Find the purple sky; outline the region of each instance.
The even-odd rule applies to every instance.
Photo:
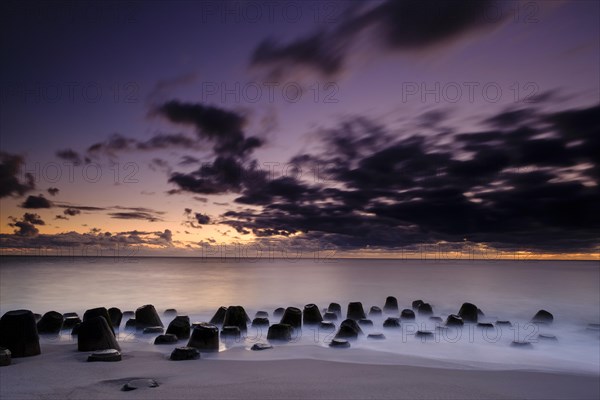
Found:
[[[276,242],[279,246],[324,247],[355,254],[387,254],[421,245],[470,243],[482,249],[577,255],[598,253],[597,217],[598,191],[598,109],[600,97],[600,7],[598,1],[416,1],[391,2],[217,2],[2,2],[2,25],[1,199],[0,246],[4,249],[131,245],[154,253],[192,255],[205,245]]]

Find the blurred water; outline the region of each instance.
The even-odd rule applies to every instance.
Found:
[[[349,301],[362,301],[366,312],[373,305],[383,306],[386,295],[398,297],[400,308],[410,308],[412,300],[421,299],[432,304],[435,314],[444,318],[451,313],[456,313],[464,301],[472,302],[484,311],[488,320],[504,319],[513,321],[513,327],[484,332],[472,325],[455,332],[436,331],[436,325],[426,318],[418,318],[414,324],[406,323],[397,331],[383,330],[381,318],[374,318],[374,328],[365,328],[365,333],[377,331],[386,333],[387,341],[377,342],[361,339],[351,347],[366,350],[373,357],[394,363],[394,355],[416,356],[445,361],[457,361],[538,369],[559,369],[600,373],[600,347],[599,332],[586,329],[588,323],[600,323],[600,267],[598,262],[532,261],[453,261],[375,260],[367,259],[315,261],[303,260],[291,261],[272,259],[253,261],[185,258],[89,259],[84,258],[2,257],[0,261],[0,313],[21,307],[40,313],[50,310],[81,313],[88,308],[103,306],[132,310],[144,304],[154,304],[159,312],[172,307],[196,320],[208,320],[220,305],[244,305],[251,318],[257,310],[267,310],[273,323],[272,311],[277,307],[295,306],[301,308],[308,303],[316,303],[323,309],[332,301],[341,303],[344,310]],[[307,329],[288,347],[288,356],[307,357],[306,346],[326,347],[331,337],[330,333]],[[529,321],[539,308],[554,313],[555,323],[550,326],[530,325]],[[247,339],[229,346],[248,348],[253,342],[266,340],[266,333],[250,329]],[[526,339],[534,341],[533,350],[513,349],[509,344],[516,339]],[[418,328],[435,331],[434,339],[424,342],[413,335]],[[559,339],[558,343],[537,342],[537,333],[554,333]],[[121,333],[121,339],[149,343],[151,338]]]

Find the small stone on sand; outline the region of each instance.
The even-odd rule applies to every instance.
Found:
[[[343,339],[333,339],[329,345],[329,347],[336,348],[348,348],[350,347],[350,343],[347,340]]]
[[[265,343],[255,343],[251,348],[251,350],[255,351],[259,351],[264,350],[271,349],[274,347],[269,344]]]
[[[155,388],[159,386],[159,384],[153,379],[149,379],[141,378],[139,379],[134,379],[125,384],[121,389],[123,391],[130,391],[140,389],[151,388]]]
[[[176,347],[171,354],[170,359],[174,361],[193,360],[200,358],[200,353],[198,349],[191,347]]]
[[[533,346],[530,342],[526,341],[514,341],[511,343],[511,347],[522,348],[533,348]]]
[[[374,340],[382,340],[386,339],[385,335],[382,333],[372,333],[367,336],[367,339]]]
[[[95,352],[88,356],[87,361],[90,362],[100,361],[101,362],[113,362],[122,360],[121,354],[118,350],[114,349],[109,349],[107,350],[100,350]]]

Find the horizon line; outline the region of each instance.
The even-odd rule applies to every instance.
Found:
[[[384,257],[336,257],[315,259],[314,257],[300,257],[296,258],[274,257],[213,257],[191,256],[161,255],[114,256],[108,255],[91,256],[85,255],[48,255],[0,254],[0,258],[6,257],[25,258],[87,258],[92,259],[96,258],[109,259],[163,258],[202,259],[210,260],[233,261],[237,261],[252,260],[256,261],[263,260],[282,260],[292,262],[302,260],[314,260],[326,263],[330,260],[379,260],[402,261],[434,261],[439,262],[478,261],[498,262],[499,261],[513,261],[517,262],[532,261],[582,261],[586,262],[591,261],[600,261],[600,257],[591,259],[547,258],[527,258],[521,259],[499,258],[494,259],[486,258],[422,258],[406,258]]]

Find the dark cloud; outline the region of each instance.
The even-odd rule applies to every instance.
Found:
[[[244,192],[244,195],[236,199],[236,202],[240,203],[258,205],[266,205],[272,202],[282,201],[288,203],[294,203],[314,199],[318,194],[319,189],[307,185],[291,177],[283,177],[267,181],[263,186],[248,187]]]
[[[16,222],[8,225],[18,228],[15,230],[15,235],[20,236],[31,237],[36,236],[39,234],[39,230],[32,224],[25,221],[18,221]]]
[[[525,122],[531,118],[535,116],[533,110],[529,109],[519,109],[515,110],[509,110],[496,115],[484,121],[494,127],[501,128],[516,126]]]
[[[130,212],[112,212],[107,214],[112,218],[122,219],[145,220],[151,222],[161,221],[162,219],[155,215],[151,213],[145,212],[138,212],[132,211]]]
[[[245,185],[251,185],[253,181],[261,181],[265,179],[267,173],[258,169],[255,161],[244,163],[237,158],[232,156],[226,157],[219,156],[211,163],[204,164],[196,170],[188,173],[175,172],[170,175],[169,182],[177,185],[179,189],[174,190],[169,194],[178,193],[182,191],[200,194],[239,193]]]
[[[184,208],[184,214],[186,217],[186,219],[183,223],[184,226],[195,228],[202,228],[202,224],[203,225],[209,224],[211,220],[209,216],[205,214],[199,212],[195,212],[195,214],[191,208]]]
[[[425,50],[448,42],[466,33],[485,26],[495,26],[503,20],[491,16],[506,15],[493,8],[502,3],[490,0],[440,1],[434,0],[388,0],[381,3],[357,2],[349,2],[348,8],[341,16],[338,23],[328,30],[322,29],[283,45],[272,38],[264,40],[255,49],[250,60],[251,66],[265,66],[270,69],[270,75],[277,76],[294,69],[307,67],[317,71],[326,76],[332,76],[342,71],[349,56],[355,51],[354,45],[360,42],[368,41],[370,48],[384,52],[408,50]]]
[[[141,231],[137,230],[133,230],[131,231],[123,231],[119,233],[122,235],[126,235],[141,236],[155,234],[160,234],[160,232]],[[93,231],[97,228],[94,228],[90,231]]]
[[[72,216],[75,216],[81,213],[81,210],[76,208],[67,208],[63,211],[64,215]]]
[[[39,234],[39,230],[34,225],[45,225],[45,223],[38,214],[32,213],[24,213],[20,221],[13,217],[9,217],[10,222],[8,225],[15,228],[14,234],[19,237],[34,237]]]
[[[24,165],[24,160],[22,156],[0,152],[0,198],[11,196],[21,196],[35,188],[34,179],[33,175],[27,173],[23,176],[25,181],[23,182],[20,175],[22,166]]]
[[[186,155],[182,157],[181,160],[178,165],[183,166],[197,164],[201,161],[198,158],[187,155]]]
[[[443,125],[451,114],[451,110],[447,109],[436,109],[425,112],[419,116],[417,122],[417,126],[421,128],[425,128],[433,130],[443,130],[448,128]]]
[[[218,158],[213,165],[204,165],[199,169],[191,173],[185,173],[175,172],[169,177],[169,182],[175,184],[180,188],[185,191],[202,194],[215,194],[224,193],[232,191],[235,192],[239,191],[241,183],[241,174],[239,164],[236,160],[229,158]]]
[[[73,216],[80,214],[82,212],[106,212],[111,218],[122,219],[137,219],[151,221],[149,222],[161,221],[165,212],[145,207],[135,207],[113,206],[102,207],[78,205],[67,203],[63,203],[56,206],[66,209],[62,212],[66,215]]]
[[[360,29],[374,27],[381,35],[385,45],[391,49],[405,49],[426,47],[438,44],[454,38],[465,32],[482,26],[501,22],[500,18],[491,18],[492,6],[498,3],[491,0],[469,0],[440,2],[433,0],[422,0],[418,1],[408,0],[401,1],[389,0],[379,6],[345,23],[345,30]]]
[[[182,134],[159,134],[144,142],[140,142],[136,144],[137,149],[142,150],[150,150],[165,149],[169,148],[178,147],[188,149],[197,147],[197,141],[189,137]]]
[[[115,156],[117,152],[130,151],[168,149],[177,147],[187,149],[210,148],[214,159],[201,165],[197,170],[190,172],[172,172],[168,162],[160,158],[154,158],[149,167],[154,170],[165,170],[169,175],[169,181],[178,187],[165,192],[170,195],[188,192],[203,194],[216,194],[240,191],[243,178],[244,164],[253,151],[264,144],[262,139],[254,136],[247,136],[244,130],[246,120],[243,115],[216,107],[195,103],[185,103],[177,101],[169,101],[155,108],[151,113],[161,116],[174,123],[194,127],[197,137],[191,138],[183,134],[159,134],[144,142],[118,134],[114,134],[104,141],[93,144],[86,151],[91,158],[102,154]],[[196,157],[184,156],[180,165],[190,165],[200,162]],[[72,153],[65,151],[61,153],[65,158]],[[119,218],[126,217],[116,214]]]
[[[23,220],[30,223],[34,225],[45,225],[45,223],[38,214],[34,213],[25,213],[23,216]]]
[[[150,208],[142,207],[132,207],[112,206],[114,207],[109,207],[112,208],[122,210],[127,210],[137,212],[141,212],[159,215],[162,215],[166,213],[162,211],[158,211]]]
[[[149,164],[148,166],[151,170],[155,171],[160,170],[166,171],[170,171],[170,167],[168,161],[165,160],[160,158],[153,158]]]
[[[569,153],[573,153],[583,161],[588,160],[594,164],[594,169],[593,171],[595,178],[600,180],[600,175],[597,170],[600,166],[600,119],[598,116],[598,107],[590,107],[585,109],[569,110],[553,114],[547,116],[546,121],[554,126],[555,130],[563,135],[569,147]]]
[[[166,244],[171,245],[172,245],[173,240],[172,237],[172,231],[168,229],[165,229],[164,232],[160,233],[157,233],[158,238],[166,243]]]
[[[103,154],[114,156],[119,152],[136,151],[150,151],[176,148],[187,149],[194,149],[199,148],[199,144],[196,138],[191,138],[183,134],[158,134],[145,141],[128,137],[115,133],[102,142],[96,143],[88,147],[87,152],[91,157]]]
[[[196,129],[199,138],[207,140],[213,143],[213,150],[215,154],[224,157],[243,157],[249,154],[255,149],[263,145],[262,140],[256,137],[246,137],[244,130],[246,119],[241,114],[219,108],[198,103],[185,103],[177,101],[170,101],[157,108],[155,113],[164,117],[174,123],[192,126]]]
[[[198,77],[197,73],[188,73],[168,79],[159,80],[152,89],[148,95],[149,101],[154,102],[163,100],[173,90],[183,86],[188,86],[196,81]]]
[[[202,164],[197,170],[190,172],[172,172],[167,162],[156,157],[150,165],[150,169],[163,169],[169,173],[169,181],[178,187],[165,192],[170,195],[188,192],[203,194],[216,194],[232,192],[239,192],[242,184],[242,166],[254,150],[262,146],[264,141],[254,136],[247,137],[244,131],[245,117],[237,113],[219,108],[196,103],[185,103],[177,101],[170,101],[154,109],[152,113],[161,116],[174,123],[194,127],[197,136],[192,139],[182,134],[170,135],[158,135],[145,142],[115,134],[109,137],[106,141],[94,144],[87,149],[91,157],[101,153],[112,155],[119,151],[163,149],[177,147],[188,149],[199,148],[208,143],[212,148],[213,161]],[[187,155],[183,160],[184,165],[194,164],[198,159]],[[128,218],[126,215],[114,214],[119,218]]]
[[[105,141],[96,143],[88,147],[87,153],[93,155],[101,152],[105,152],[110,154],[116,151],[121,151],[130,150],[134,147],[137,142],[135,139],[127,138],[120,134],[115,133],[110,136]]]
[[[54,187],[51,187],[47,189],[47,192],[52,196],[56,196],[59,192],[60,191],[59,189]]]
[[[33,209],[51,208],[53,204],[42,195],[35,196],[29,195],[26,199],[21,205],[22,208]]]
[[[71,162],[72,164],[77,166],[82,164],[82,158],[80,154],[75,151],[71,149],[63,149],[65,150],[60,150],[56,152],[56,156],[61,159],[67,161]]]
[[[347,121],[322,135],[323,151],[316,154],[300,154],[291,161],[307,168],[314,163],[322,165],[325,180],[284,177],[240,186],[240,195],[235,201],[253,208],[224,213],[221,221],[243,234],[251,232],[260,237],[291,237],[299,232],[305,240],[314,240],[344,249],[381,248],[391,249],[426,243],[483,243],[499,249],[524,249],[538,251],[594,251],[600,244],[596,227],[600,225],[600,217],[596,205],[600,204],[599,173],[600,105],[594,107],[545,114],[531,107],[509,115],[505,112],[482,120],[493,125],[495,130],[480,132],[462,132],[441,136],[418,136],[392,130],[362,118]],[[444,121],[443,115],[435,118],[439,123]]]
[[[282,45],[272,38],[263,40],[253,52],[251,60],[251,65],[270,65],[275,67],[270,73],[274,77],[280,76],[287,69],[300,66],[307,66],[315,69],[327,76],[332,76],[341,71],[346,54],[347,39],[338,38],[333,34],[329,34],[325,32],[319,32],[296,40],[288,44]]]
[[[195,218],[200,225],[205,225],[210,223],[210,218],[208,215],[200,213],[195,213]]]
[[[57,215],[56,214],[55,219],[65,220],[69,220],[69,218],[63,215],[59,215],[61,214]]]
[[[116,219],[133,219],[146,220],[151,222],[162,221],[162,215],[166,214],[164,212],[145,207],[135,207],[113,206],[102,207],[78,205],[67,203],[56,204],[57,207],[64,208],[63,215],[74,216],[78,215],[82,212],[107,212],[107,215]],[[34,197],[35,201],[39,201],[39,199]]]

